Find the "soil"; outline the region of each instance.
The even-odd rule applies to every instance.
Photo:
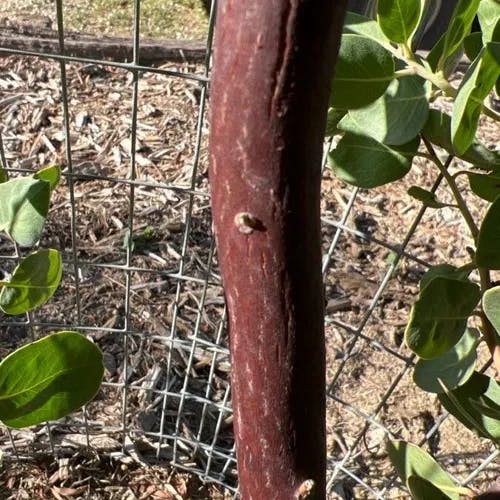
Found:
[[[0,317],[0,356],[23,343],[67,324],[85,333],[102,348],[106,366],[105,382],[99,395],[85,410],[59,422],[22,431],[0,430],[3,458],[0,498],[173,499],[231,498],[236,482],[228,374],[229,369],[222,289],[212,248],[207,171],[207,123],[203,108],[203,68],[194,65],[164,66],[170,71],[196,76],[191,79],[148,73],[138,75],[136,166],[130,168],[133,89],[132,73],[118,68],[71,63],[66,67],[71,137],[71,164],[65,159],[60,65],[28,57],[0,57],[0,117],[6,159],[13,176],[56,163],[64,169],[66,179],[53,195],[52,207],[41,245],[61,249],[66,262],[62,286],[52,301],[27,319]],[[422,205],[405,193],[412,184],[431,188],[437,172],[424,160],[418,160],[403,180],[371,191],[361,190],[345,217],[352,191],[324,168],[322,209],[324,253],[330,256],[325,274],[327,311],[328,433],[329,474],[336,472],[329,498],[376,498],[364,485],[382,492],[383,498],[408,498],[395,479],[383,445],[387,434],[423,445],[458,478],[463,480],[493,452],[490,444],[445,415],[436,398],[414,387],[408,367],[412,356],[401,340],[406,320],[427,262],[461,264],[468,261],[466,246],[472,243],[456,209],[427,210],[405,247],[405,255],[394,270],[388,267],[395,250],[399,249]],[[16,262],[16,251],[5,237],[0,240],[0,266],[5,274],[11,272]],[[487,465],[469,485],[480,489],[500,475],[498,465],[494,462]],[[498,129],[488,119],[481,123],[481,136],[486,146],[497,147]],[[484,212],[485,204],[464,191],[476,216]],[[443,201],[452,201],[446,189],[439,187],[436,195]],[[378,297],[379,288],[389,269],[387,284]],[[336,245],[332,246],[339,224],[343,227]],[[134,243],[127,254],[130,226]]]

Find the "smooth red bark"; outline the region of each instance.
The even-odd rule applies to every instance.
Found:
[[[325,498],[325,357],[319,204],[322,149],[327,107],[334,64],[338,48],[346,1],[329,0],[219,0],[211,94],[210,175],[214,224],[220,265],[229,313],[229,326],[232,363],[232,391],[240,487],[243,500]]]

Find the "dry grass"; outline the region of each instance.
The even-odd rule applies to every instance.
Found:
[[[201,0],[141,0],[141,36],[148,36],[166,38],[191,39],[200,39],[206,37],[207,27],[207,21]],[[134,4],[133,0],[77,0],[69,2],[63,2],[63,12],[66,29],[97,34],[112,34],[130,36],[133,28]],[[56,26],[56,17],[55,2],[51,0],[3,0],[0,4],[0,17],[5,16],[10,19],[19,17],[31,19],[35,22],[46,17]]]

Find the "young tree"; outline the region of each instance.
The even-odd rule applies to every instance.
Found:
[[[241,492],[244,499],[325,499],[325,356],[319,208],[322,149],[330,85],[341,33],[346,1],[310,0],[221,0],[218,8],[211,96],[210,172],[214,223],[219,259],[228,307],[232,366],[233,407]]]

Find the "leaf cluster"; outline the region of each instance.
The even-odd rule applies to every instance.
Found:
[[[442,203],[434,193],[419,186],[412,186],[407,192],[429,209],[450,209],[460,211],[474,241],[470,262],[459,268],[446,263],[435,263],[421,279],[419,294],[412,308],[405,333],[406,345],[415,353],[414,381],[423,390],[436,394],[442,405],[466,427],[497,445],[500,441],[500,385],[476,366],[478,345],[485,343],[490,351],[493,368],[500,373],[500,286],[491,285],[490,271],[500,269],[500,153],[483,145],[476,136],[480,118],[485,115],[499,124],[500,115],[489,106],[489,95],[500,92],[500,3],[495,0],[458,0],[445,33],[426,57],[413,51],[413,37],[421,30],[427,3],[423,0],[378,0],[376,20],[352,13],[347,13],[332,89],[326,131],[327,136],[336,137],[328,157],[332,170],[343,181],[361,188],[373,188],[401,179],[410,171],[415,158],[420,156],[429,160],[446,182],[454,198],[454,203]],[[423,450],[408,443],[393,441],[388,444],[388,453],[397,471],[415,499],[458,498],[464,494],[475,496],[475,492],[462,488]],[[456,182],[457,175],[465,175],[471,192],[490,203],[486,215],[480,221],[474,218]],[[464,54],[471,62],[459,85],[453,86],[450,78]],[[452,113],[448,114],[436,108],[433,103],[440,96],[452,101]],[[468,164],[467,168],[451,173],[456,158]],[[470,33],[475,16],[480,20],[481,32]]]
[[[96,345],[77,332],[63,331],[53,333],[39,340],[26,344],[4,358],[0,363],[0,420],[9,427],[19,428],[61,418],[67,415],[93,399],[100,386],[103,374],[102,354]],[[0,166],[0,229],[11,239],[18,249],[37,246],[41,236],[49,208],[51,194],[60,181],[60,169],[54,165],[40,170],[33,175],[10,179],[5,169]],[[40,307],[54,295],[61,281],[63,266],[61,255],[56,249],[38,249],[21,259],[9,278],[0,282],[0,310],[6,315],[21,315]]]

